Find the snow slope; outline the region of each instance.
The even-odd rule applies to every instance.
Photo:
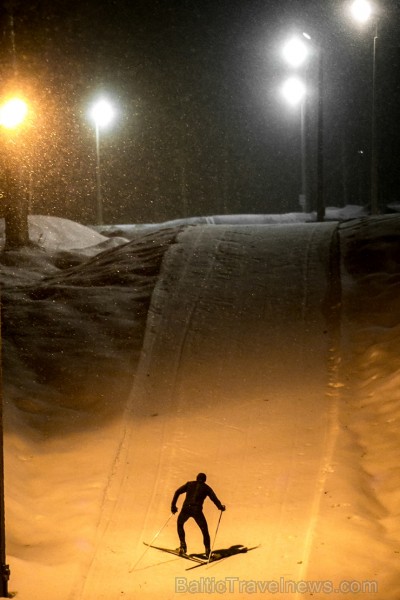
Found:
[[[342,223],[251,225],[169,225],[138,232],[133,241],[106,251],[79,249],[59,247],[2,255],[3,350],[6,429],[6,509],[9,559],[12,575],[10,586],[24,600],[200,597],[203,593],[175,592],[176,577],[188,577],[195,587],[206,576],[226,583],[226,577],[264,582],[270,580],[332,580],[336,586],[342,579],[378,581],[379,589],[375,594],[355,593],[352,597],[398,599],[399,532],[398,527],[397,409],[399,324],[399,218],[395,216]],[[188,573],[181,559],[173,560],[143,546],[168,518],[170,499],[176,487],[201,470],[208,472],[209,482],[229,508],[222,518],[217,546],[262,544],[257,550]],[[173,517],[160,535],[159,542],[174,547],[178,544]],[[195,526],[187,524],[189,550],[202,550],[201,538]],[[212,505],[205,506],[212,532],[219,514]],[[248,594],[235,588],[227,595],[241,599]],[[287,591],[274,597],[301,597]]]
[[[126,462],[135,466],[146,465],[146,487],[138,489],[130,470],[125,473],[111,527],[103,540],[86,582],[84,598],[102,597],[106,564],[116,580],[120,580],[129,562],[125,552],[113,553],[114,531],[123,531],[127,513],[142,533],[131,552],[134,559],[140,557],[142,539],[150,539],[155,522],[162,520],[173,490],[198,471],[205,470],[228,506],[218,543],[225,547],[233,544],[262,545],[260,549],[247,557],[238,557],[225,565],[214,565],[213,575],[255,579],[276,578],[283,573],[298,580],[302,567],[298,564],[307,552],[307,532],[320,491],[318,485],[330,453],[325,443],[330,434],[330,402],[325,401],[329,381],[328,360],[330,336],[321,307],[326,301],[331,243],[336,225],[276,226],[267,237],[264,226],[213,226],[190,229],[178,236],[177,243],[165,257],[162,273],[154,292],[143,351],[132,399],[134,420]],[[146,597],[172,597],[176,564],[170,564],[149,580],[137,570],[126,591]],[[164,544],[170,547],[177,543],[175,530],[171,527],[163,536]],[[202,550],[201,539],[194,531],[188,547],[191,551]],[[211,507],[209,516],[214,528],[217,516]],[[147,454],[149,442],[153,452],[143,457],[143,445]],[[148,553],[143,566],[155,560]],[[279,287],[277,280],[286,282]]]

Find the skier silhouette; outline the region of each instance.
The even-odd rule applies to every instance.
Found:
[[[199,527],[203,535],[203,540],[205,548],[205,553],[207,557],[210,555],[210,537],[207,522],[203,512],[203,502],[208,497],[211,499],[220,511],[225,511],[225,506],[221,503],[212,489],[205,483],[207,478],[204,473],[199,473],[195,481],[189,481],[177,489],[173,497],[171,505],[171,511],[174,515],[178,510],[176,506],[176,502],[181,494],[186,493],[186,497],[177,520],[177,528],[180,544],[179,552],[182,554],[187,554],[187,547],[185,537],[184,525],[187,520],[192,517]]]

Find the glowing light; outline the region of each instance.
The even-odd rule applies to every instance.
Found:
[[[282,93],[284,97],[288,103],[294,106],[302,102],[306,94],[306,87],[304,83],[299,79],[295,77],[292,77],[287,80],[282,87]]]
[[[28,107],[25,101],[19,98],[12,98],[3,104],[0,108],[0,125],[8,129],[13,129],[17,127],[22,124],[25,119],[28,112]]]
[[[364,23],[368,21],[372,14],[372,7],[371,3],[366,0],[354,0],[351,6],[351,11],[353,18],[360,22],[360,23]]]
[[[112,121],[114,117],[114,110],[111,104],[107,100],[103,99],[95,103],[93,106],[90,114],[95,123],[99,127],[104,127],[108,125]]]
[[[286,43],[283,49],[283,55],[285,59],[290,65],[294,67],[298,67],[304,63],[309,53],[309,50],[306,43],[301,40],[300,38],[294,37]]]

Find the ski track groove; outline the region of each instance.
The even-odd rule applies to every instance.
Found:
[[[341,397],[339,384],[340,376],[339,368],[340,360],[341,318],[336,316],[337,320],[328,318],[327,323],[330,339],[330,346],[335,354],[331,358],[331,365],[328,384],[332,391],[329,396],[330,404],[325,432],[324,451],[320,465],[320,469],[316,484],[309,523],[304,542],[303,558],[299,575],[299,580],[305,580],[309,566],[311,551],[319,514],[320,507],[325,485],[333,457],[339,431],[339,404]],[[330,256],[330,286],[340,286],[340,257],[338,237],[338,227],[332,232]],[[294,600],[300,600],[305,596],[297,592]],[[333,292],[339,294],[341,301],[341,290],[336,288]],[[331,303],[335,303],[331,290]]]
[[[183,335],[180,339],[178,359],[175,365],[176,369],[174,375],[172,390],[174,391],[176,396],[181,397],[179,391],[181,387],[182,381],[179,381],[182,364],[182,358],[184,349],[190,333],[190,327],[199,304],[201,296],[200,291],[201,288],[198,288],[196,298],[188,314]],[[208,262],[207,269],[202,281],[202,286],[206,286],[206,285],[215,266],[217,254],[224,237],[214,246],[214,251],[212,255],[212,260]],[[194,253],[201,244],[202,239],[204,236],[204,230],[202,230],[198,239],[197,237]],[[186,260],[185,264],[185,268],[181,278],[183,281],[185,272],[187,272],[190,262]]]
[[[308,276],[311,260],[311,248],[313,244],[314,238],[316,234],[316,230],[313,228],[307,241],[305,256],[302,265],[303,265],[302,274],[302,289],[303,291],[301,303],[301,319],[303,323],[305,323],[307,311],[308,299]]]

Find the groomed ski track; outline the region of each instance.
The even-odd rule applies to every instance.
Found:
[[[127,574],[143,553],[143,540],[149,541],[168,516],[173,490],[200,471],[208,473],[208,481],[226,506],[218,536],[218,547],[262,545],[256,551],[207,567],[207,575],[219,579],[234,577],[243,580],[303,580],[307,574],[326,476],[330,470],[337,430],[337,402],[335,372],[331,367],[338,338],[329,310],[332,303],[330,273],[337,223],[263,226],[203,226],[186,229],[166,253],[149,312],[145,340],[135,384],[119,433],[118,448],[105,499],[95,549],[82,579],[77,580],[71,599],[92,600],[130,598],[164,599],[201,597],[200,595],[175,591],[175,576],[195,582],[200,575],[184,572],[180,559],[163,561],[149,549],[128,578]],[[177,547],[176,521],[173,517],[156,542],[169,547]],[[202,551],[200,532],[187,523],[188,552]],[[210,502],[205,509],[212,535],[219,515]],[[235,589],[228,598],[244,598],[244,594]],[[276,594],[275,598],[287,598],[287,594]]]

